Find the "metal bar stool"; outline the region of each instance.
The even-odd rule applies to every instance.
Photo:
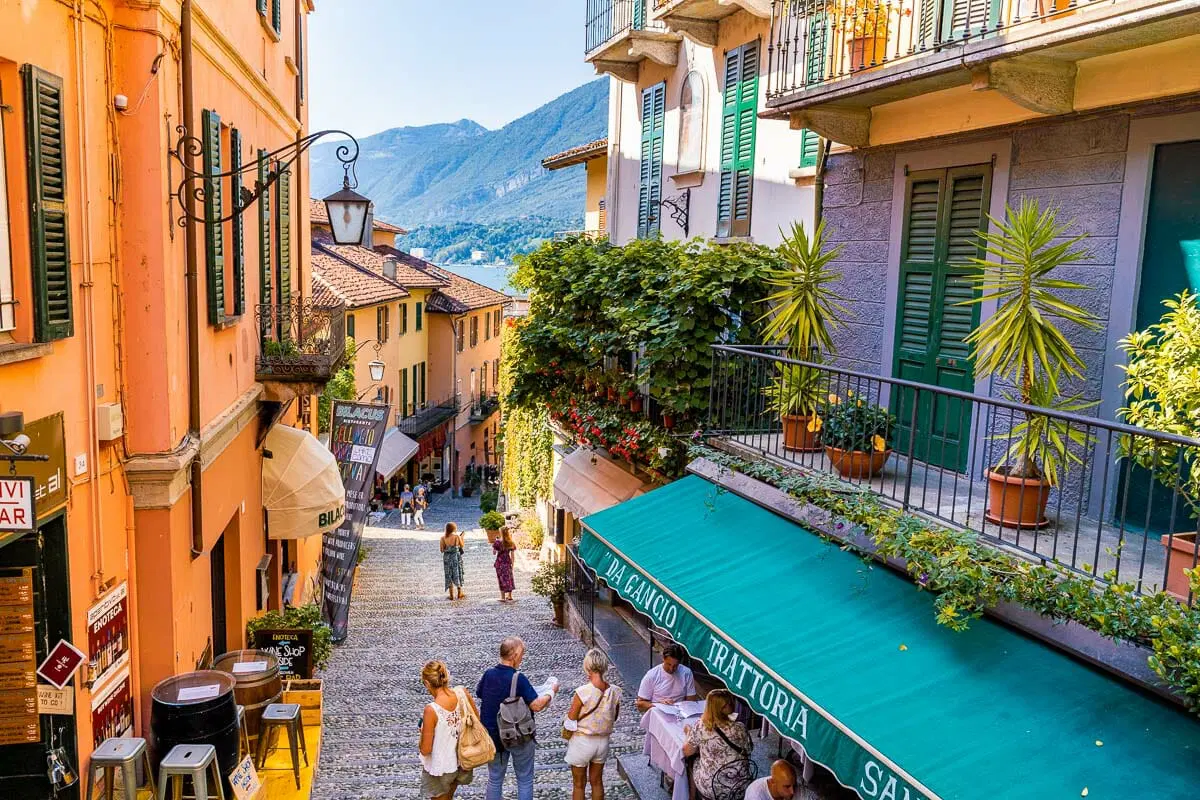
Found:
[[[225,800],[224,786],[216,758],[216,750],[212,745],[184,744],[175,746],[161,762],[159,770],[159,780],[157,800],[166,800],[172,787],[174,800],[182,800],[185,778],[192,778],[194,800]],[[210,794],[208,782],[210,772],[215,789],[215,794]]]
[[[309,765],[300,706],[296,704],[275,703],[267,706],[263,714],[260,726],[256,763],[257,769],[262,770],[269,753],[273,748],[269,743],[269,736],[280,728],[285,729],[288,737],[293,771],[297,788],[300,788],[300,769],[298,748],[303,751],[305,767]]]
[[[145,740],[137,737],[118,737],[107,739],[93,752],[89,766],[87,799],[92,800],[97,777],[102,776],[105,784],[103,800],[115,800],[115,777],[120,771],[124,800],[136,800],[139,786],[136,776],[138,761],[142,760],[147,783],[152,793],[155,792],[154,776]]]
[[[246,756],[251,754],[251,750],[248,732],[245,721],[245,708],[241,705],[236,705],[239,734],[239,761]]]

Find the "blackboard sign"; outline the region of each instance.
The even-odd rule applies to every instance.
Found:
[[[280,676],[284,678],[299,678],[308,679],[313,677],[312,656],[312,643],[313,633],[311,629],[297,628],[295,629],[260,629],[255,631],[255,649],[269,652],[277,658]]]

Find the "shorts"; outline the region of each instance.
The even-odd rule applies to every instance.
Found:
[[[593,735],[576,733],[568,740],[565,761],[573,767],[585,767],[591,764],[602,764],[606,762],[609,752],[610,735]]]
[[[431,775],[422,767],[421,774],[422,797],[430,798],[443,796],[459,785],[466,785],[471,783],[473,779],[473,772],[461,769],[457,771],[438,776]]]

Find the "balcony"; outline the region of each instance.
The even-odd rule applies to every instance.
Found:
[[[499,402],[498,395],[494,392],[490,393],[478,394],[473,394],[471,400],[470,415],[469,419],[471,423],[476,424],[486,422],[499,408]]]
[[[669,31],[681,34],[697,44],[714,48],[717,44],[718,26],[721,19],[743,10],[757,17],[766,19],[771,17],[771,0],[654,0],[652,19],[663,22]]]
[[[1200,33],[1200,10],[1189,0],[878,0],[773,0],[768,51],[767,116],[792,119],[793,127],[807,127],[834,141],[857,147],[870,144],[871,107],[959,86],[995,90],[1023,108],[1042,114],[1064,114],[1073,110],[1078,61],[1142,47]]]
[[[1092,578],[1098,587],[1121,582],[1140,595],[1165,589],[1181,601],[1194,603],[1183,571],[1200,562],[1198,520],[1184,493],[1154,480],[1124,454],[1152,453],[1175,475],[1174,486],[1186,485],[1187,472],[1200,462],[1200,442],[1080,415],[1054,411],[925,384],[793,361],[778,356],[775,348],[715,346],[709,443],[736,456],[802,473],[839,475],[835,458],[849,474],[836,486],[872,492],[885,503],[945,527],[970,533],[989,546],[1067,574]],[[1047,491],[1044,510],[1019,528],[1014,525],[1017,511],[1036,510],[1044,490],[1032,481],[1002,503],[999,515],[989,500],[989,473],[1017,443],[1017,451],[1038,452],[1020,433],[1027,422],[1042,445],[1055,436],[1069,442],[1072,456],[1064,460],[1057,484]],[[847,454],[824,447],[818,437],[829,433],[833,403],[855,402],[887,408],[896,418],[890,430],[861,431],[857,438],[869,443],[878,432],[886,452],[867,444],[881,461],[876,472],[847,460]],[[767,396],[787,365],[803,369],[812,383],[823,434],[803,436],[800,428],[787,430]]]
[[[587,0],[587,15],[585,33],[585,60],[594,66],[598,74],[609,74],[623,81],[637,82],[639,62],[647,58],[663,66],[675,66],[678,62],[678,45],[682,38],[678,33],[669,32],[661,20],[652,18],[653,0]]]
[[[257,305],[255,315],[259,332],[260,348],[255,364],[256,380],[265,385],[265,399],[283,402],[294,397],[318,394],[346,360],[345,307],[319,307],[302,300],[294,303],[282,305]]]
[[[461,395],[455,394],[439,401],[429,404],[407,416],[397,415],[397,426],[401,432],[413,439],[423,436],[457,415],[461,408]]]

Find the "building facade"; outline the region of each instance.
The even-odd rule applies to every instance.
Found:
[[[47,462],[19,462],[17,472],[35,478],[38,531],[0,533],[0,576],[20,588],[33,581],[29,642],[19,657],[39,662],[61,638],[89,657],[74,684],[73,714],[34,718],[23,728],[7,718],[0,750],[0,796],[48,798],[53,791],[45,770],[47,752],[62,746],[71,765],[83,771],[93,747],[109,735],[148,735],[149,693],[156,683],[243,645],[247,619],[301,598],[313,580],[320,538],[285,543],[269,540],[261,492],[262,442],[272,424],[303,419],[325,375],[282,376],[265,343],[288,336],[282,319],[304,302],[309,258],[292,240],[308,236],[306,162],[284,151],[306,133],[306,0],[259,5],[208,0],[133,5],[102,1],[85,5],[10,3],[0,8],[0,157],[0,412],[21,412],[31,454],[50,456]],[[233,203],[254,180],[227,174],[255,163],[268,191],[239,215]],[[324,323],[340,331],[340,317],[332,310]],[[55,795],[77,796],[78,784]],[[186,163],[197,177],[184,183]],[[285,599],[284,582],[297,590]]]
[[[607,215],[608,168],[608,139],[601,139],[546,157],[542,162],[543,167],[552,171],[580,165],[584,165],[586,183],[583,234],[599,238],[608,236]]]

